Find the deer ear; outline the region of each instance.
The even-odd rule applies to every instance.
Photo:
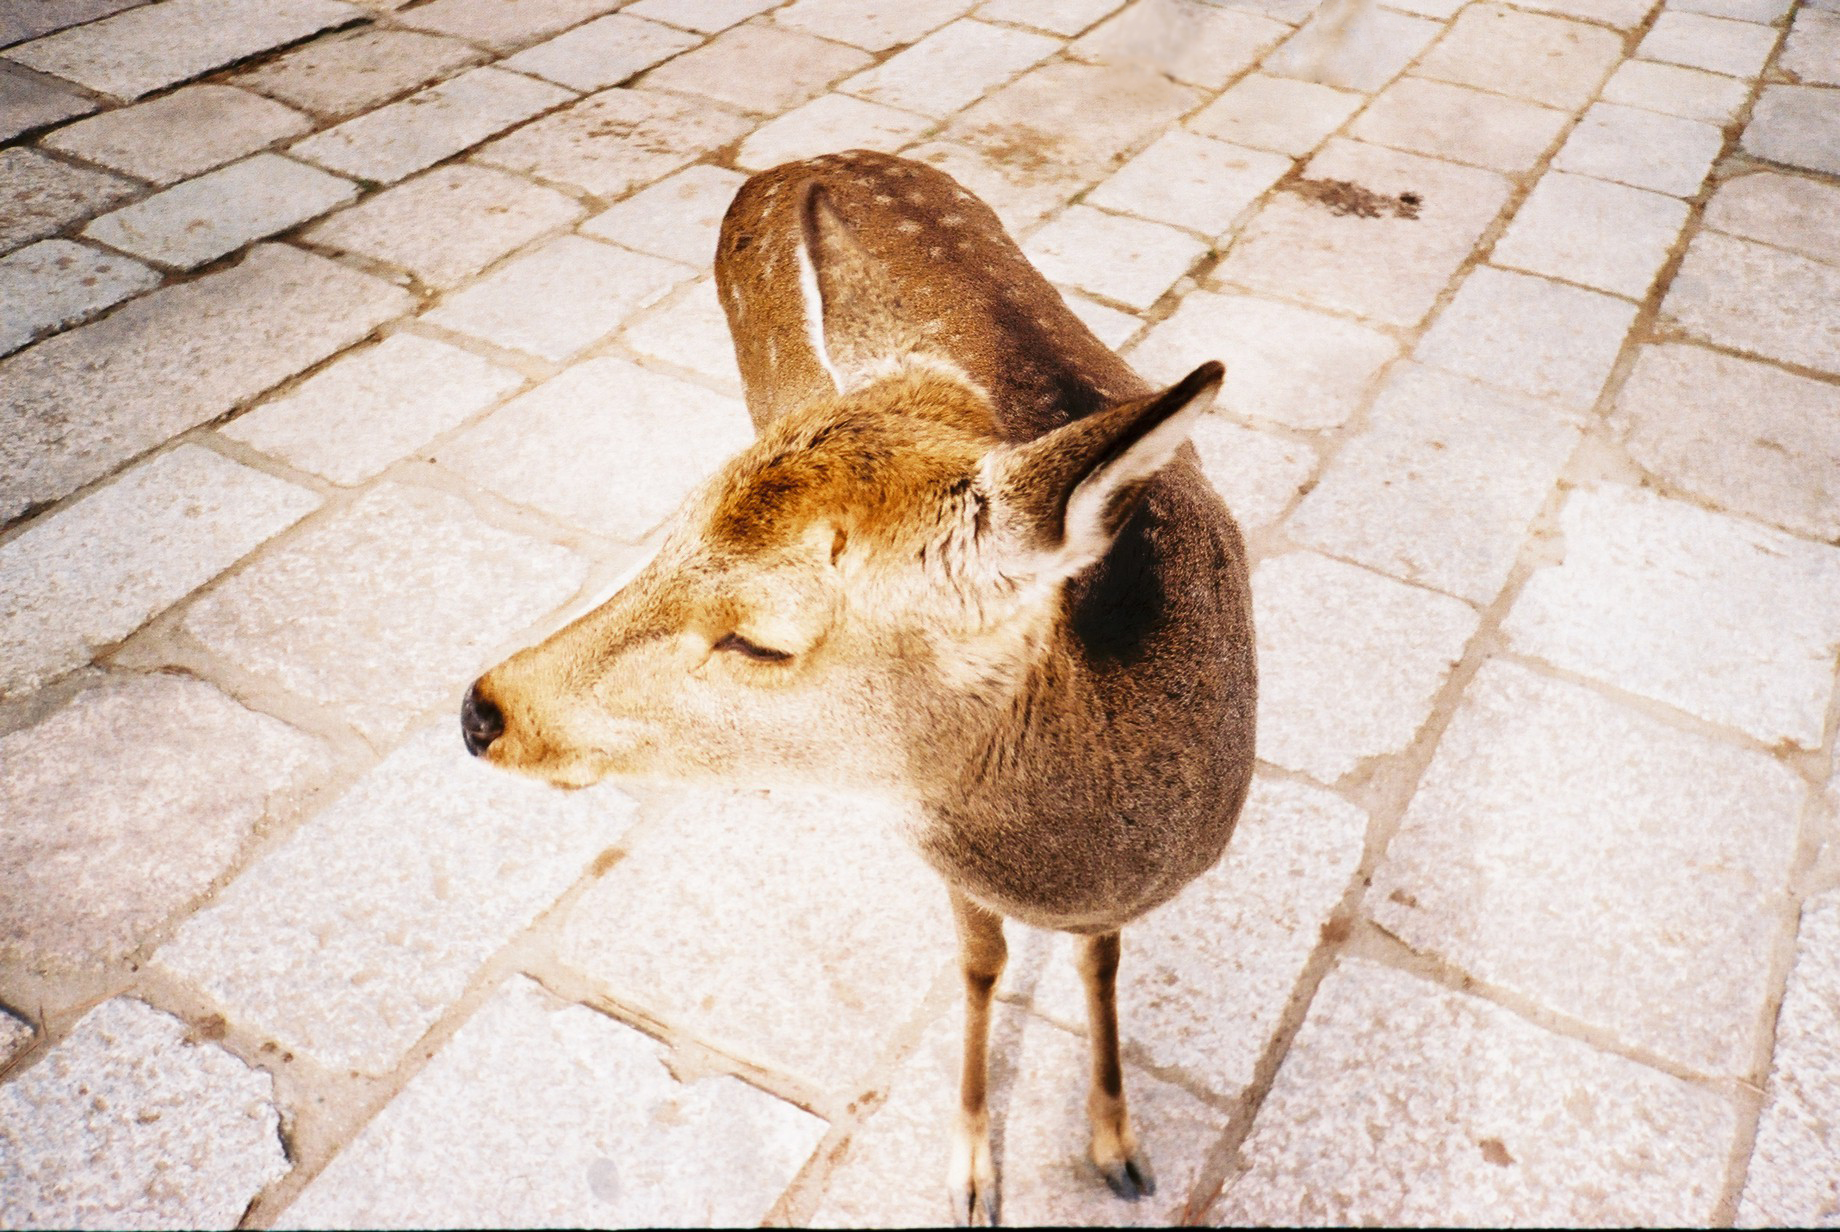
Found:
[[[1028,443],[1003,449],[987,463],[990,489],[1012,541],[1023,553],[1035,558],[1041,571],[1067,577],[1103,557],[1137,505],[1151,479],[1185,443],[1196,419],[1211,406],[1225,373],[1222,364],[1210,360],[1174,386],[1147,398],[1123,403],[1062,426]]]
[[[801,288],[811,346],[840,394],[866,383],[879,370],[918,348],[918,335],[908,322],[881,261],[871,254],[839,213],[823,186],[810,184],[800,204],[801,242],[798,255]]]

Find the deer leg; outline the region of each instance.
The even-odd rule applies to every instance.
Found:
[[[1086,988],[1092,1049],[1092,1084],[1087,1107],[1092,1126],[1091,1157],[1115,1195],[1132,1200],[1155,1192],[1155,1178],[1131,1128],[1123,1087],[1117,1023],[1115,988],[1121,944],[1119,931],[1082,937],[1079,961]]]
[[[1000,915],[987,911],[954,889],[952,899],[965,992],[965,1025],[960,1097],[948,1171],[948,1188],[955,1223],[967,1227],[980,1208],[990,1226],[998,1224],[998,1182],[991,1152],[987,1100],[987,1060],[991,1001],[1008,955]]]

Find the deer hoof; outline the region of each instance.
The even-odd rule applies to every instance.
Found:
[[[956,1128],[948,1172],[948,1193],[955,1226],[972,1226],[981,1212],[986,1226],[996,1227],[999,1223],[998,1183],[990,1148],[987,1123],[961,1123]]]
[[[1156,1189],[1155,1176],[1142,1150],[1132,1146],[1128,1153],[1109,1160],[1095,1158],[1095,1162],[1108,1187],[1119,1197],[1131,1201],[1154,1194]]]

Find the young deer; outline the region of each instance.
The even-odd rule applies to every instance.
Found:
[[[1005,233],[993,212],[941,171],[896,157],[855,150],[781,166],[746,181],[723,221],[715,269],[759,439],[686,500],[654,561],[603,606],[481,676],[461,707],[466,747],[495,764],[575,787],[616,775],[758,783],[796,779],[898,793],[917,806],[916,846],[947,883],[960,942],[966,1004],[962,1097],[949,1163],[949,1196],[958,1221],[998,1215],[985,1095],[990,999],[1005,962],[1004,917],[1078,934],[1092,1026],[1091,1155],[1107,1182],[1125,1198],[1154,1189],[1125,1110],[1114,999],[1121,926],[1170,898],[1218,859],[1234,827],[1252,771],[1256,679],[1246,566],[1238,528],[1201,473],[1186,433],[1217,392],[1223,368],[1211,362],[1158,393],[1086,330]]]

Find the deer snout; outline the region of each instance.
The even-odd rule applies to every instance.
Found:
[[[479,681],[475,681],[463,699],[460,711],[460,721],[464,745],[473,756],[481,756],[505,732],[504,712],[493,702],[480,694]]]

